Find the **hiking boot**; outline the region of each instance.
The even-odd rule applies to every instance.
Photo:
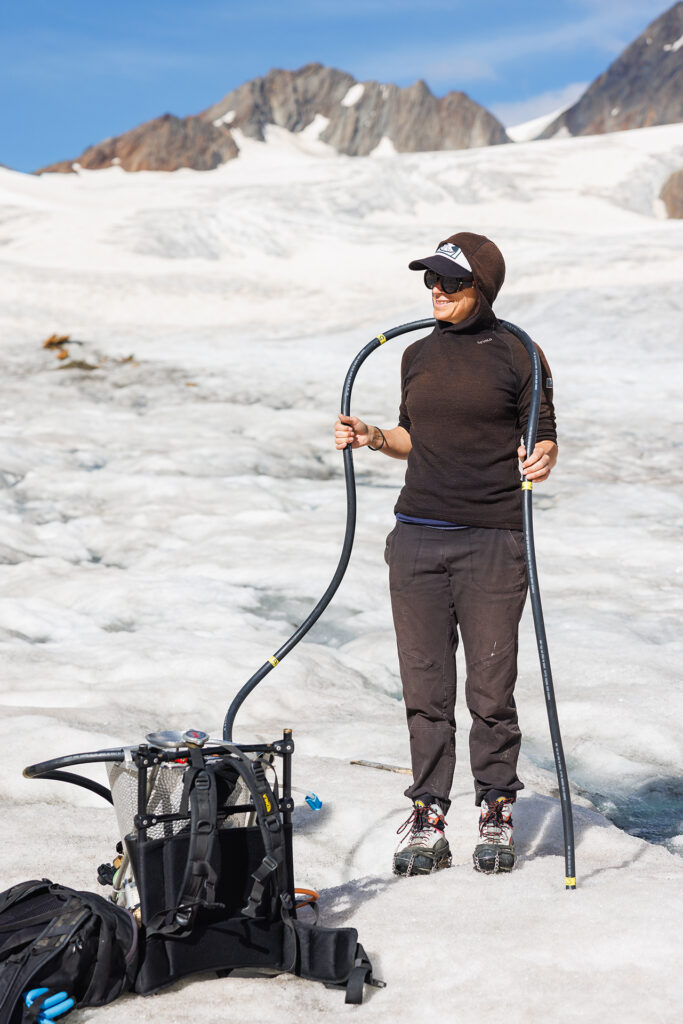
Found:
[[[396,850],[393,861],[394,874],[402,876],[428,874],[451,865],[451,852],[444,833],[446,823],[441,808],[435,803],[428,805],[418,798],[415,802],[411,814],[397,830],[397,834],[405,833]]]
[[[511,816],[512,802],[509,798],[503,796],[486,801],[482,801],[479,825],[480,841],[475,848],[473,856],[474,867],[478,871],[488,874],[511,871],[517,860],[512,836],[513,824]]]

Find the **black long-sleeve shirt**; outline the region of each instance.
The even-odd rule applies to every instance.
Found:
[[[462,324],[439,323],[431,334],[409,346],[404,353],[401,373],[403,389],[398,423],[410,433],[412,449],[409,455],[405,482],[394,511],[469,526],[522,529],[521,488],[517,449],[525,432],[531,396],[531,367],[528,353],[520,341],[502,327],[488,309]],[[557,442],[551,373],[542,350],[536,345],[542,362],[543,385],[537,439]]]

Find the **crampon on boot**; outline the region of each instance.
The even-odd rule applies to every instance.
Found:
[[[508,798],[502,796],[489,801],[482,801],[479,825],[480,841],[475,848],[473,856],[474,867],[478,871],[489,874],[511,871],[517,860],[512,836],[513,826],[511,815],[512,801]]]
[[[405,876],[431,873],[451,865],[451,853],[444,832],[446,822],[439,806],[435,804],[428,805],[419,799],[414,801],[413,809],[409,817],[397,830],[397,834],[405,833],[396,850],[393,861],[393,870],[396,875]]]

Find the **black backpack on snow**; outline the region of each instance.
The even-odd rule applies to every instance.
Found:
[[[122,839],[115,862],[98,869],[100,882],[114,886],[110,902],[86,893],[78,894],[93,912],[102,902],[110,913],[131,917],[129,906],[139,926],[136,964],[127,963],[123,982],[119,961],[110,960],[111,990],[79,993],[80,1005],[98,1005],[127,990],[134,971],[134,990],[141,995],[152,994],[178,980],[199,972],[275,974],[287,972],[345,990],[347,1003],[362,1003],[365,984],[384,987],[372,974],[372,967],[353,927],[328,928],[315,924],[301,920],[294,885],[292,834],[291,762],[294,745],[290,729],[278,741],[246,746],[211,740],[204,747],[190,741],[197,733],[190,731],[169,749],[151,742],[157,737],[181,735],[174,733],[151,734],[147,743],[134,747],[71,755],[28,767],[24,773],[28,778],[44,777],[76,783],[114,803]],[[107,764],[110,789],[62,768],[96,762]],[[272,786],[266,777],[278,756],[282,761],[282,789],[275,776]],[[96,952],[92,952],[92,963],[100,978]],[[72,995],[67,980],[56,982]],[[0,1005],[2,1009],[2,976],[0,972]]]
[[[371,966],[354,928],[327,928],[298,920],[294,886],[289,798],[270,785],[263,760],[248,757],[239,746],[224,743],[220,757],[196,748],[189,750],[178,809],[166,814],[150,811],[138,803],[135,832],[124,837],[140,896],[141,954],[135,990],[144,996],[194,973],[216,970],[222,975],[244,971],[269,974],[288,972],[346,990],[346,1003],[362,1003],[364,983],[381,986],[373,977]],[[148,776],[162,755],[132,753],[138,769],[138,793],[149,793]],[[229,828],[229,820],[240,808],[233,801],[237,793],[248,801],[255,824]],[[290,756],[294,745],[289,739],[284,756]]]
[[[51,993],[64,992],[75,1001],[75,1006],[96,1006],[108,1003],[133,987],[137,969],[138,947],[138,927],[132,914],[96,894],[77,891],[46,880],[20,883],[0,894],[0,1021],[4,1024],[25,1024],[35,1021],[45,998]],[[38,988],[47,989],[29,1010],[25,1005],[24,994]]]

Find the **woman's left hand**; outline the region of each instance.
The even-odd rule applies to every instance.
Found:
[[[534,482],[541,482],[547,479],[557,460],[558,448],[554,442],[548,440],[537,443],[531,456],[526,459],[526,449],[523,444],[518,447],[517,453],[522,463],[522,469],[525,479]]]

